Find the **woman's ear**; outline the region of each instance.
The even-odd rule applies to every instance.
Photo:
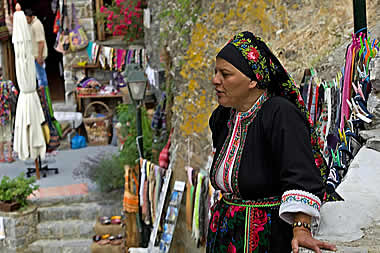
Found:
[[[249,88],[255,88],[257,85],[257,81],[253,80],[251,80],[249,86]]]

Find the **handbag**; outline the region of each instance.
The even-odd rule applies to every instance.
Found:
[[[60,26],[61,18],[61,14],[59,8],[56,13],[56,16],[54,22],[53,29],[53,33],[56,34],[57,34],[59,30],[61,25]]]
[[[86,34],[82,26],[78,24],[78,20],[76,16],[76,11],[74,3],[72,3],[72,10],[73,16],[72,14],[75,24],[75,28],[70,30],[69,35],[70,47],[71,51],[75,51],[83,49],[87,47],[89,42]]]
[[[87,147],[87,143],[85,137],[83,136],[81,136],[77,134],[72,138],[71,143],[71,149],[78,149],[82,148]]]
[[[54,48],[56,51],[61,53],[64,54],[69,51],[69,41],[68,30],[66,29],[67,30],[64,29],[65,23],[65,17],[67,17],[67,10],[66,5],[64,0],[62,10],[62,15],[60,23],[60,26],[57,35],[55,43]]]

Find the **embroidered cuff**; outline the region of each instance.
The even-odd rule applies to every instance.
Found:
[[[319,224],[320,216],[320,212],[321,202],[319,198],[313,194],[305,191],[297,190],[290,190],[283,193],[281,200],[281,204],[279,212],[280,218],[290,224],[294,223],[294,217],[295,213],[300,212],[304,213],[312,217],[312,224]]]

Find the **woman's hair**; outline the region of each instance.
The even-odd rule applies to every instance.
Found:
[[[29,8],[24,11],[25,16],[30,17],[34,16],[34,13],[32,9]]]

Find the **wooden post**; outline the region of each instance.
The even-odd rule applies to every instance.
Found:
[[[39,168],[40,163],[39,161],[40,157],[39,157],[35,159],[36,176],[37,180],[41,179],[40,178],[40,166]]]
[[[104,41],[105,39],[105,26],[104,22],[98,21],[100,20],[95,20],[96,25],[97,29],[97,39],[100,41]],[[96,0],[96,11],[97,13],[101,11],[100,10],[101,6],[103,6],[103,0]]]
[[[365,35],[367,32],[367,28],[366,9],[366,0],[353,0],[353,6],[354,26],[354,31],[357,36],[360,35],[356,33],[363,32]]]

